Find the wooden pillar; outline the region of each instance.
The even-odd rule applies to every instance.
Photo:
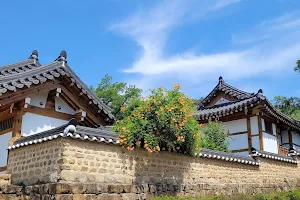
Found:
[[[260,150],[264,150],[263,140],[262,125],[262,119],[260,115],[258,115],[258,122],[259,136],[260,146]]]
[[[289,143],[290,147],[293,146],[293,141],[292,134],[290,126],[288,129],[288,133]]]
[[[278,123],[275,124],[276,132],[276,138],[278,149],[278,154],[279,152],[279,147],[280,149],[279,145],[280,147],[278,136],[279,138],[279,131],[280,131],[278,127]]]
[[[12,137],[10,141],[9,142],[10,147],[12,144],[13,146],[14,141],[15,141],[19,138],[21,137],[22,117],[23,119],[23,108],[18,108],[15,112],[14,117],[12,131]]]
[[[252,141],[251,130],[250,117],[248,116],[246,120],[247,120],[247,127],[248,141],[248,149],[250,155],[251,153]]]

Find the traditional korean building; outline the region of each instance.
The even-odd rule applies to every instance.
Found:
[[[72,70],[67,62],[67,55],[65,51],[62,51],[58,58],[49,64],[43,65],[39,62],[38,52],[34,50],[28,59],[0,67],[0,172],[6,170],[7,154],[7,146],[13,144],[15,140],[24,137],[29,137],[36,134],[68,124],[71,119],[75,119],[80,126],[85,127],[97,127],[100,125],[109,125],[113,123],[114,117],[111,113],[111,109],[92,93],[89,89]]]
[[[234,152],[241,155],[249,155],[252,146],[256,149],[274,153],[286,155],[290,147],[293,147],[295,150],[300,151],[300,121],[295,120],[277,110],[263,94],[261,89],[254,93],[249,93],[238,89],[226,83],[221,76],[219,78],[219,82],[211,92],[199,103],[196,115],[200,123],[206,123],[210,120],[217,120],[223,122],[228,132],[230,144],[230,149]]]

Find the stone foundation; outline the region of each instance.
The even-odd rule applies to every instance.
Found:
[[[24,187],[12,185],[0,185],[0,200],[19,200],[34,199],[53,200],[51,199],[60,200],[139,200],[150,199],[158,195],[190,196],[203,195],[201,196],[224,194],[229,195],[237,193],[246,194],[251,194],[275,192],[286,191],[295,187],[288,187],[284,184],[269,185],[260,187],[259,188],[254,185],[248,185],[244,187],[237,184],[219,185],[200,184],[184,186],[180,185],[171,185],[167,184],[157,185],[132,185],[116,184],[112,185],[106,184],[77,184],[55,183],[50,184],[44,184]]]

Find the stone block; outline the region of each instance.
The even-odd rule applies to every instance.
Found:
[[[73,196],[73,200],[86,200],[86,198],[87,200],[86,195],[82,194],[74,194]]]
[[[96,194],[98,192],[97,189],[97,185],[95,184],[85,184],[86,189],[86,193],[89,194]]]
[[[97,190],[97,194],[104,193],[108,193],[108,185],[106,184],[101,184],[97,183],[96,186]]]
[[[2,193],[5,194],[16,194],[20,195],[22,190],[22,187],[20,186],[12,185],[8,184],[10,185],[3,185],[2,188]]]
[[[138,195],[134,193],[125,193],[121,194],[121,199],[124,200],[134,200],[138,199]]]
[[[99,194],[98,196],[98,200],[122,200],[122,198],[120,194],[110,194],[102,193],[104,194]]]
[[[82,194],[86,193],[86,191],[87,189],[85,184],[81,184],[79,183],[77,184],[72,184],[71,186],[71,190],[72,194]]]
[[[73,200],[73,195],[71,194],[61,194],[61,200]]]
[[[124,186],[122,185],[108,185],[108,193],[122,193],[124,189]]]

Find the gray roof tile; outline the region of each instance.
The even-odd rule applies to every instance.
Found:
[[[4,66],[0,68],[0,94],[3,94],[9,91],[16,91],[25,87],[29,87],[33,84],[35,85],[44,83],[48,80],[52,80],[61,76],[65,76],[69,77],[74,84],[76,86],[90,99],[92,103],[105,113],[111,119],[115,119],[111,112],[111,108],[102,102],[81,80],[71,69],[67,63],[66,59],[59,58],[55,61],[49,64],[41,66],[37,61],[36,56],[32,56],[35,58],[29,58],[28,60]]]

